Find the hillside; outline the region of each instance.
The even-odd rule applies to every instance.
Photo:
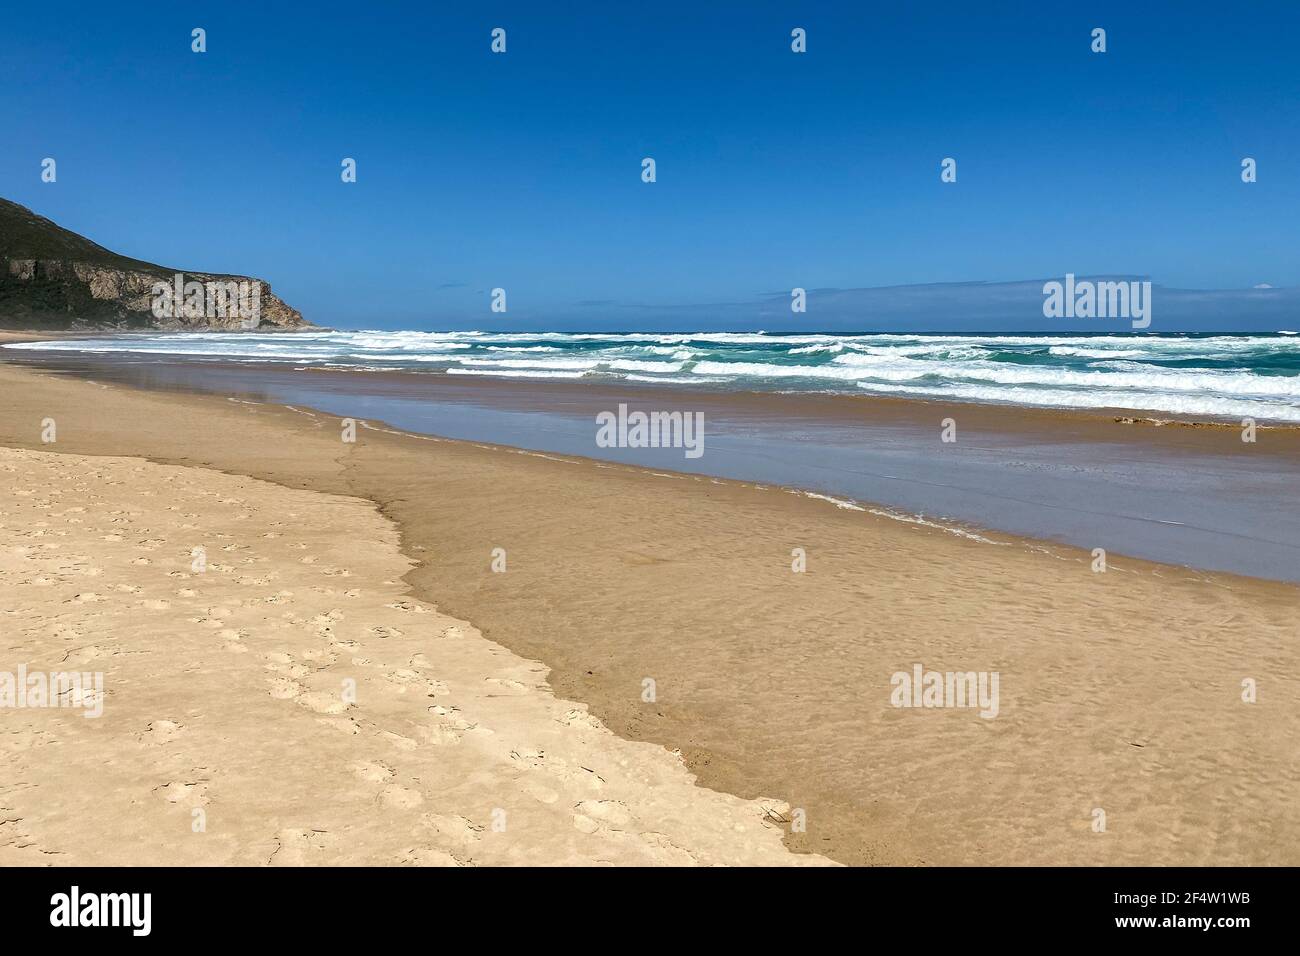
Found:
[[[246,282],[258,290],[257,327],[259,331],[289,330],[312,327],[299,313],[272,294],[268,282],[250,277],[179,270],[119,255],[9,200],[0,199],[0,328],[63,329],[99,328],[239,331],[250,324],[242,318],[218,307],[196,315],[179,313],[160,318],[153,313],[155,282],[174,283],[176,274],[183,273],[185,282],[212,283]]]

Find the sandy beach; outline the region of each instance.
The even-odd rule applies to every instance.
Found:
[[[37,673],[102,672],[105,694],[91,709],[30,707],[4,712],[2,740],[6,773],[0,793],[0,865],[607,864],[629,865],[816,864],[825,859],[788,852],[776,824],[790,809],[777,800],[750,801],[696,787],[679,758],[658,746],[619,739],[577,703],[556,698],[545,682],[545,668],[485,639],[471,626],[410,597],[400,579],[412,563],[399,554],[396,528],[367,501],[284,488],[254,479],[130,459],[1,449],[5,502],[0,515],[0,579],[6,592],[5,660]]]
[[[1005,535],[965,536],[764,486],[418,436],[363,421],[353,443],[342,442],[339,419],[309,409],[141,390],[0,365],[5,488],[6,662],[50,669],[64,662],[105,671],[105,716],[92,720],[58,709],[0,712],[7,755],[20,769],[0,794],[2,862],[547,862],[949,864],[1294,864],[1300,861],[1300,810],[1295,803],[1300,706],[1294,586],[1110,556],[1106,573],[1095,573],[1089,552]],[[920,664],[927,670],[999,674],[998,713],[893,706],[891,678]],[[207,547],[207,573],[191,573],[193,547]],[[194,809],[208,815],[203,840],[190,831]],[[341,700],[343,679],[355,680],[356,703]],[[57,441],[42,442],[43,420],[57,423]],[[806,572],[791,571],[796,548],[806,556]],[[493,831],[495,809],[505,810],[505,833]]]

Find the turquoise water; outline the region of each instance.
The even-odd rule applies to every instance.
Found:
[[[760,333],[622,334],[360,331],[264,334],[196,333],[137,334],[13,345],[9,348],[169,356],[244,362],[289,362],[300,365],[519,378],[613,380],[726,389],[867,393],[1055,407],[1120,407],[1150,412],[1300,422],[1300,336],[1285,332],[1267,336],[1033,336],[769,335]]]

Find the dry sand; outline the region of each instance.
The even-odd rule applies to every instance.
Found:
[[[25,663],[29,672],[102,672],[104,695],[95,718],[71,708],[22,708],[1,712],[0,742],[5,772],[0,789],[0,864],[156,865],[173,864],[799,864],[825,861],[787,851],[773,822],[788,809],[774,801],[746,801],[695,786],[680,759],[655,745],[622,741],[574,702],[557,699],[545,683],[545,668],[484,639],[474,628],[409,597],[399,578],[411,565],[398,551],[396,529],[367,501],[282,488],[262,481],[126,458],[102,458],[0,449],[0,584],[5,590],[3,670]]]
[[[1107,573],[1093,573],[1087,552],[995,535],[979,541],[781,491],[363,428],[354,444],[341,443],[338,419],[309,411],[119,388],[0,366],[0,444],[83,455],[137,456],[374,502],[399,527],[413,596],[477,626],[486,637],[548,667],[556,695],[584,703],[619,735],[679,749],[702,785],[758,802],[732,805],[742,814],[779,800],[806,813],[807,833],[786,833],[786,844],[850,863],[957,864],[1300,864],[1300,675],[1295,587],[1111,557]],[[1001,712],[990,721],[967,709],[901,709],[891,706],[891,675],[919,662],[935,670],[998,671]],[[372,650],[376,699],[388,668],[410,668],[414,654],[432,656],[441,639],[422,630],[399,656]],[[381,780],[340,813],[333,826],[382,829]],[[294,700],[278,701],[261,700],[311,724],[315,741],[347,738]],[[322,534],[313,547],[338,549],[325,566],[347,568],[363,537]],[[331,644],[310,628],[283,650],[304,667]],[[185,723],[185,703],[163,698],[139,719]],[[180,761],[163,782],[196,783],[205,761]],[[446,811],[426,789],[408,819]],[[76,823],[90,833],[128,824],[102,815]],[[304,769],[303,807],[327,802]],[[277,507],[242,533],[260,545]],[[40,422],[57,420],[57,444],[40,443]],[[508,572],[490,571],[493,548],[506,549]],[[807,551],[807,573],[791,573],[793,548]],[[1256,703],[1241,700],[1246,678],[1259,686]],[[367,591],[406,569],[396,560]],[[345,621],[387,626],[374,611]],[[151,612],[131,609],[133,636]],[[656,701],[641,696],[646,677],[655,680]],[[390,783],[414,792],[412,771]],[[291,540],[303,541],[305,521],[294,520]],[[415,754],[446,753],[417,742]],[[262,827],[264,842],[284,827]]]

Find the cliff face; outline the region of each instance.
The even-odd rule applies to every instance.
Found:
[[[271,293],[269,284],[253,277],[186,272],[120,256],[12,202],[0,198],[0,326],[28,328],[62,329],[99,328],[238,331],[253,328],[259,331],[290,330],[313,327],[301,314]]]

